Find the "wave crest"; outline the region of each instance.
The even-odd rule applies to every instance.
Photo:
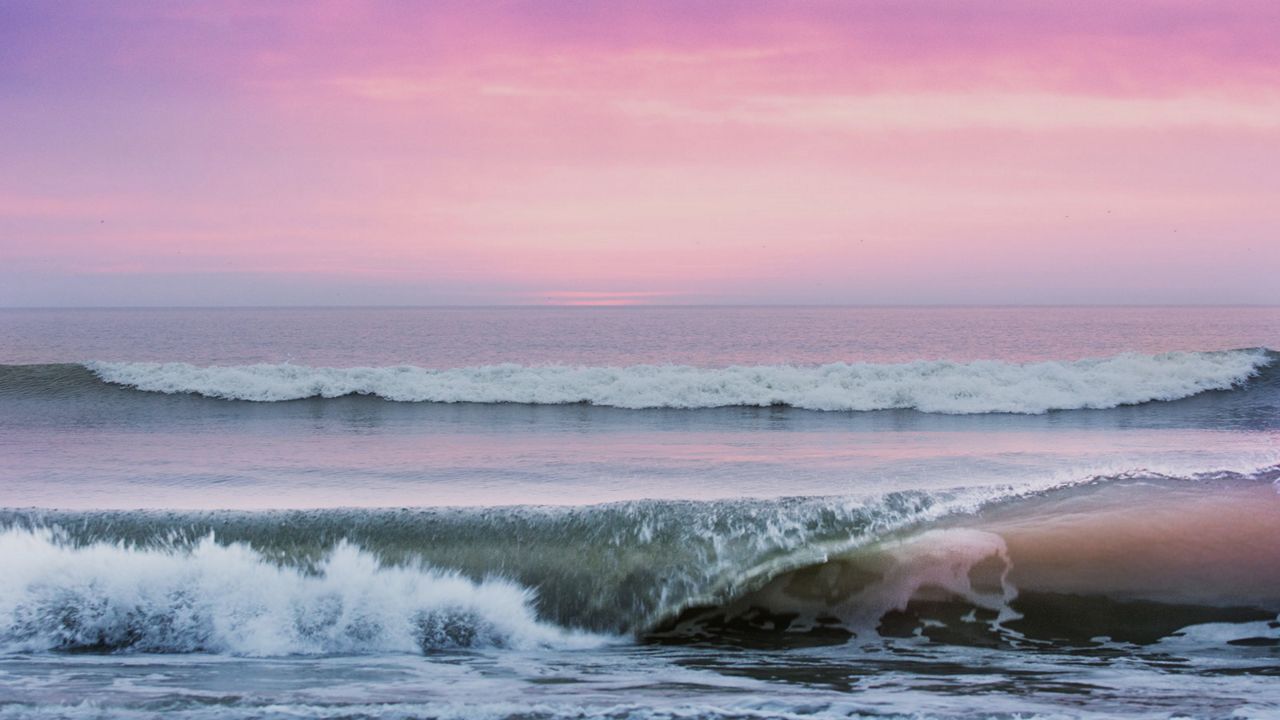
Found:
[[[212,398],[264,402],[363,395],[404,402],[562,404],[581,403],[630,409],[782,406],[825,411],[859,411],[906,409],[949,414],[1010,413],[1038,414],[1053,410],[1097,409],[1185,398],[1210,390],[1225,390],[1241,385],[1274,361],[1271,352],[1261,349],[1208,352],[1178,352],[1155,355],[1125,354],[1103,359],[1025,363],[924,361],[897,364],[839,363],[808,367],[783,365],[710,368],[669,365],[597,367],[501,365],[437,370],[412,366],[345,368],[308,367],[289,364],[262,364],[242,366],[199,366],[183,363],[90,363],[86,366],[103,381],[150,392],[198,394]]]

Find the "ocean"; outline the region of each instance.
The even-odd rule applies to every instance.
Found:
[[[1277,718],[1280,705],[1280,307],[865,308],[803,307],[449,308],[0,310],[0,718],[1078,718]]]

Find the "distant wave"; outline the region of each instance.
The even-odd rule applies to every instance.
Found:
[[[91,362],[85,366],[103,381],[149,392],[197,394],[218,399],[264,402],[365,395],[401,402],[561,404],[581,403],[630,409],[783,406],[822,411],[859,411],[905,409],[951,414],[1010,413],[1036,414],[1054,410],[1097,409],[1185,398],[1207,391],[1236,388],[1273,363],[1275,355],[1263,348],[1212,352],[1175,352],[1156,355],[1125,354],[1103,359],[1017,363],[990,360],[969,362],[923,361],[896,364],[836,363],[818,366],[742,366],[711,368],[670,365],[615,367],[501,365],[432,370],[415,366],[332,368],[279,364],[232,366],[200,366],[184,363]]]

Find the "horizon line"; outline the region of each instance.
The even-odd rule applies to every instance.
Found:
[[[528,304],[343,304],[213,305],[27,305],[0,306],[0,311],[23,310],[270,310],[379,309],[547,309],[700,309],[723,308],[830,308],[867,309],[1032,308],[1280,308],[1280,303],[1223,303],[732,303],[592,304],[574,303]]]

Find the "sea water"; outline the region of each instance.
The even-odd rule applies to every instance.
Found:
[[[1280,308],[693,308],[501,308],[4,310],[0,321],[0,717],[1181,717],[1271,717],[1280,712],[1280,354]]]

